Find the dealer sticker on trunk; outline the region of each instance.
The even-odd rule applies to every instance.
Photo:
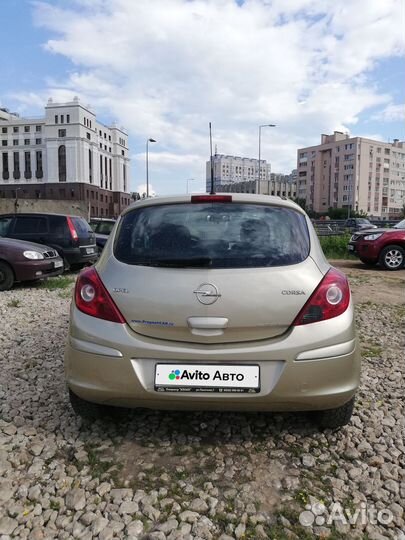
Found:
[[[206,392],[243,393],[247,392],[256,393],[260,391],[260,369],[258,365],[238,365],[216,364],[187,364],[179,363],[177,364],[157,364],[155,370],[155,390],[160,392],[164,391],[169,392]]]

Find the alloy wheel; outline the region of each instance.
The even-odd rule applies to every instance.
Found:
[[[393,248],[393,249],[389,250],[385,255],[385,260],[386,264],[389,268],[394,269],[399,267],[403,264],[404,260],[403,255],[399,250]]]

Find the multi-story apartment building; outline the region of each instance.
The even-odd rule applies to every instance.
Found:
[[[130,195],[128,136],[124,130],[115,126],[108,127],[97,121],[95,113],[75,99],[70,103],[54,103],[50,98],[45,108],[45,115],[41,118],[23,118],[5,109],[0,109],[0,197],[86,201],[91,216],[116,216],[131,202]]]
[[[215,191],[222,191],[223,185],[239,182],[257,181],[259,177],[259,160],[255,159],[219,154],[213,155],[213,165],[214,187]],[[266,181],[270,179],[271,167],[266,161],[261,159],[260,162],[260,176],[262,181]],[[209,159],[206,164],[206,189],[208,193],[211,188],[211,162]]]
[[[306,207],[320,213],[327,212],[329,208],[346,208],[365,212],[375,218],[391,219],[400,217],[405,204],[405,143],[395,139],[391,144],[360,137],[352,137],[338,131],[332,135],[322,135],[320,145],[299,149],[297,153],[298,182],[297,197],[306,201]]]
[[[291,199],[296,199],[297,195],[297,187],[296,183],[289,180],[289,175],[275,175],[283,178],[264,180],[261,183],[260,193],[264,195],[271,195],[290,198]],[[222,185],[221,190],[222,192],[245,193],[257,193],[257,181],[253,180],[249,181],[235,182],[233,183]]]
[[[295,168],[290,174],[276,173],[271,173],[270,176],[270,180],[283,183],[296,183],[297,179],[297,172]]]

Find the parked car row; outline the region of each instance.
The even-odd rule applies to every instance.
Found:
[[[63,259],[65,268],[79,266],[94,262],[97,258],[95,235],[87,222],[83,217],[58,214],[34,213],[21,213],[17,214],[0,215],[0,236],[42,244],[46,245],[56,250]]]
[[[95,234],[85,219],[79,216],[42,213],[20,213],[18,214],[4,214],[0,216],[0,290],[6,290],[12,287],[15,281],[31,281],[57,275],[70,268],[75,269],[95,262],[98,257]]]
[[[104,411],[106,405],[137,407],[191,409],[312,411],[321,427],[337,428],[349,422],[359,381],[360,367],[352,301],[347,278],[325,259],[315,231],[306,213],[293,202],[273,197],[238,194],[212,194],[145,200],[125,210],[116,227],[113,220],[92,219],[91,226],[81,217],[50,214],[13,214],[0,216],[0,289],[10,288],[14,281],[33,280],[61,273],[65,266],[83,265],[95,262],[102,250],[100,262],[81,272],[76,282],[70,314],[70,329],[65,354],[65,371],[72,407],[79,414],[93,418]],[[353,234],[348,248],[364,262],[380,264],[391,271],[403,267],[405,251],[405,224],[405,219],[392,229],[366,228]]]

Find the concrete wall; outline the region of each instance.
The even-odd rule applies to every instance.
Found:
[[[18,208],[17,213],[30,212],[63,213],[61,214],[79,215],[88,220],[88,208],[86,202],[77,201],[51,200],[43,199],[39,200],[35,199],[18,199]],[[0,199],[0,214],[11,213],[15,211],[14,203],[16,199]]]

